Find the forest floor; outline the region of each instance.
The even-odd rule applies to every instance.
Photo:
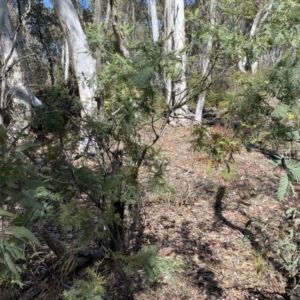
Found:
[[[147,245],[156,245],[160,258],[171,258],[176,261],[184,263],[185,267],[182,271],[176,273],[176,280],[173,284],[164,279],[151,287],[144,284],[142,274],[138,280],[133,280],[134,300],[238,300],[285,299],[281,296],[285,293],[286,283],[276,251],[276,234],[272,235],[272,230],[261,230],[265,223],[277,229],[283,221],[282,215],[283,203],[277,200],[277,181],[273,179],[269,159],[259,152],[248,152],[242,148],[240,153],[235,155],[230,176],[223,172],[224,166],[212,166],[208,156],[193,151],[191,145],[192,136],[191,131],[192,125],[168,126],[164,134],[155,147],[162,150],[163,155],[170,160],[166,176],[167,182],[173,191],[155,194],[142,190],[144,204],[142,210],[141,225],[136,236],[136,248]],[[37,250],[49,254],[38,259],[33,280],[33,275],[28,276],[28,287],[16,298],[8,298],[21,300],[38,299],[52,299],[49,287],[54,291],[58,289],[58,281],[54,272],[50,271],[49,265],[56,261],[55,255],[50,253],[46,246],[42,244]],[[126,299],[126,295],[121,295],[118,291],[118,277],[110,266],[103,263],[101,274],[107,279],[107,294],[104,299],[117,300]],[[214,126],[212,130],[231,136],[233,132],[222,127]],[[71,287],[74,279],[64,281],[64,287]],[[75,274],[75,278],[82,278],[84,270]],[[247,227],[245,226],[250,219],[258,221]],[[64,240],[73,240],[75,235],[71,233]],[[56,227],[50,230],[60,238]],[[39,272],[47,274],[39,279]]]
[[[186,268],[178,274],[175,284],[164,282],[136,292],[134,299],[139,300],[176,300],[182,299],[197,300],[280,299],[284,299],[279,295],[285,292],[285,281],[280,274],[280,264],[276,258],[276,241],[272,236],[254,227],[245,228],[246,223],[251,219],[276,227],[282,222],[281,205],[277,198],[277,191],[278,183],[270,176],[272,172],[268,158],[258,152],[248,152],[243,149],[239,154],[234,156],[235,161],[231,176],[222,176],[222,167],[211,167],[210,159],[205,155],[194,152],[191,147],[191,126],[169,126],[157,145],[170,160],[170,164],[166,177],[170,186],[174,189],[174,193],[153,196],[149,194],[143,211],[144,225],[143,229],[144,241],[157,246],[160,257],[169,257],[185,263]],[[222,127],[214,127],[213,130],[228,134],[233,134]]]

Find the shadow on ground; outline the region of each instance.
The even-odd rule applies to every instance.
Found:
[[[264,245],[259,244],[259,238],[257,238],[257,231],[255,234],[250,230],[235,225],[229,221],[223,215],[223,205],[222,201],[225,196],[226,192],[226,187],[221,185],[218,189],[216,194],[214,208],[216,220],[214,228],[218,228],[220,226],[227,226],[232,229],[241,233],[249,239],[252,247],[255,251],[264,251]],[[275,294],[261,292],[257,289],[253,288],[248,288],[248,294],[249,296],[245,299],[255,299],[259,300],[276,299],[291,299],[287,294],[283,294],[273,293]],[[278,272],[282,274],[283,266],[280,262],[273,259],[270,259],[266,256],[269,264],[273,266],[273,268]]]

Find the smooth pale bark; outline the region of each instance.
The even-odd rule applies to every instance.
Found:
[[[250,34],[250,40],[252,40],[255,33],[259,24],[263,10],[263,6],[262,8],[261,6],[257,13],[253,21],[253,23],[251,27]],[[241,72],[245,73],[246,71],[247,58],[245,56],[243,59],[238,62],[238,66]],[[255,72],[252,68],[252,64],[251,66],[251,70],[253,74],[256,72],[257,64],[254,63],[253,66],[255,68]]]
[[[87,45],[87,40],[81,25],[76,11],[71,1],[72,0],[51,0],[61,25],[64,34],[68,42],[69,50],[71,54],[75,73],[79,89],[80,99],[82,103],[82,107],[81,116],[84,117],[91,116],[98,106],[95,100],[95,94],[97,86],[95,81],[96,61],[89,52]],[[89,154],[96,154],[97,148],[96,144],[92,138],[90,133],[82,129],[80,134],[83,139],[78,150],[81,152],[87,149]]]
[[[253,38],[256,32],[261,25],[262,27],[262,25],[266,19],[269,13],[273,6],[273,0],[268,6],[264,15],[262,16],[263,9],[259,9],[261,10],[261,15],[256,17],[260,18],[259,19],[255,28],[252,28],[251,27],[251,39]],[[251,68],[252,74],[255,74],[257,70],[258,66],[258,61],[255,61],[255,62],[251,64]],[[254,22],[255,24],[255,19]],[[252,30],[253,29],[253,32]]]
[[[148,2],[151,19],[152,35],[153,40],[154,42],[158,41],[159,37],[158,19],[157,18],[156,1],[157,0],[149,0],[149,2]]]
[[[19,130],[27,125],[32,115],[32,106],[40,106],[42,103],[34,94],[26,80],[26,76],[24,68],[22,64],[22,57],[19,57],[16,47],[20,32],[14,34],[13,32],[6,0],[0,0],[0,35],[2,55],[2,70],[1,74],[3,79],[1,89],[1,111],[0,124],[3,125],[3,116],[4,110],[7,104],[5,94],[6,84],[8,85],[12,94],[13,104],[13,120],[15,123],[13,127],[15,130]],[[22,24],[19,24],[18,31],[20,30]],[[21,16],[19,21],[23,21]]]
[[[184,50],[185,46],[185,25],[184,4],[184,0],[174,0],[175,4],[174,5],[174,49],[178,56],[180,63],[178,63],[177,68],[179,74],[174,83],[175,105],[180,106],[184,109],[187,109],[186,105],[183,104],[186,102],[187,87],[186,84],[186,74],[185,76],[186,68],[186,54]]]
[[[239,70],[244,73],[245,73],[247,72],[245,68],[247,63],[247,58],[245,57],[242,58],[239,54],[240,61],[239,59],[238,66]]]
[[[66,39],[65,44],[65,57],[64,74],[64,81],[67,82],[68,82],[69,78],[69,71],[70,57],[70,53],[68,43]]]
[[[95,74],[96,63],[89,51],[87,47],[87,40],[82,28],[76,11],[71,1],[72,0],[51,0],[61,25],[64,34],[67,40],[72,59],[79,88],[80,99],[83,105],[82,116],[92,113],[94,108],[96,108],[96,102],[94,98],[96,86],[94,78]]]
[[[63,44],[61,50],[62,48],[61,53],[62,51],[61,56],[61,64],[63,69],[65,65],[65,44]]]
[[[209,35],[208,39],[207,44],[204,51],[204,56],[202,60],[202,74],[204,78],[207,78],[209,74],[209,67],[210,61],[208,57],[209,53],[212,49],[213,41],[213,36]],[[205,100],[206,95],[206,91],[202,91],[198,97],[198,98],[195,116],[195,121],[202,123],[202,116]],[[210,24],[212,28],[212,30],[216,23],[216,8],[217,0],[211,0],[210,3]]]
[[[202,121],[203,109],[204,107],[206,95],[206,90],[202,91],[198,97],[198,99],[196,108],[195,117],[195,121],[199,122],[200,124]]]
[[[164,31],[166,40],[165,43],[165,49],[166,53],[171,52],[173,49],[173,40],[171,36],[170,36],[172,32],[174,29],[174,24],[173,19],[174,11],[173,0],[165,0],[164,22]],[[165,76],[165,84],[166,92],[165,99],[168,105],[172,105],[172,82],[167,73]]]
[[[165,74],[165,87],[166,91],[165,100],[169,106],[175,108],[174,115],[186,115],[188,109],[186,104],[186,96],[187,92],[185,70],[186,72],[186,54],[184,50],[185,46],[185,27],[184,4],[184,0],[166,0],[165,4],[164,19],[164,31],[166,40],[165,43],[165,49],[166,53],[174,51],[177,55],[178,61],[176,65],[176,70],[177,74],[176,78],[172,81],[168,74]]]
[[[22,27],[21,28],[20,34],[18,36],[18,43],[21,43],[19,48],[25,48],[27,42],[29,41],[30,37],[29,31],[26,25],[26,19],[22,17],[27,11],[29,12],[31,8],[31,1],[29,0],[20,0],[19,3],[20,4],[19,11],[19,22],[20,22]]]

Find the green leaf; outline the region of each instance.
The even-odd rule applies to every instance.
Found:
[[[285,118],[289,111],[289,106],[284,104],[281,104],[277,106],[274,110],[271,115],[274,117]]]
[[[5,265],[6,264],[10,270],[14,273],[18,280],[20,280],[20,276],[17,270],[15,265],[12,260],[10,256],[6,251],[4,254]]]
[[[298,130],[294,130],[286,132],[286,136],[290,139],[297,140],[299,139],[300,135]]]
[[[43,205],[38,202],[30,193],[24,190],[22,190],[22,193],[25,197],[19,202],[25,207],[30,207],[38,209],[44,209]]]
[[[24,207],[29,208],[34,208],[40,210],[44,210],[44,206],[41,204],[36,200],[32,198],[28,199],[30,198],[23,198],[20,202]]]
[[[286,160],[285,163],[286,167],[291,174],[293,180],[300,181],[300,166],[298,162],[294,160]]]
[[[25,238],[29,240],[38,245],[39,245],[39,241],[38,240],[33,233],[26,228],[24,227],[13,226],[11,227],[4,232],[8,235],[14,235],[15,237],[20,239]]]
[[[290,208],[286,210],[286,215],[290,215],[297,209],[294,207],[290,207]]]
[[[278,198],[281,200],[283,200],[286,196],[288,192],[289,182],[288,175],[286,174],[282,176],[279,182],[278,194]]]
[[[10,205],[12,205],[18,202],[22,199],[23,195],[20,193],[16,194],[14,194],[9,202],[10,202]]]
[[[21,152],[33,147],[37,145],[36,144],[32,142],[27,142],[23,144],[22,144],[17,147],[16,148],[16,152]]]
[[[23,248],[18,248],[18,247],[11,244],[9,244],[6,248],[6,250],[10,252],[14,260],[24,259],[24,256],[21,251],[22,249]]]
[[[43,181],[39,180],[31,180],[26,183],[24,188],[27,189],[32,190],[36,189],[41,186],[44,186],[45,185]]]
[[[152,67],[148,67],[144,69],[143,69],[137,74],[132,78],[132,80],[133,84],[138,86],[142,86],[148,83],[152,76],[154,71],[154,68]]]
[[[16,215],[10,212],[6,211],[2,209],[0,209],[0,216],[4,216],[14,218]]]

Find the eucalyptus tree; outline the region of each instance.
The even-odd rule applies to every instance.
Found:
[[[17,23],[17,28],[15,32],[13,31],[8,8],[6,0],[0,0],[0,35],[2,55],[2,66],[1,73],[2,81],[1,85],[0,114],[0,123],[2,126],[4,119],[4,111],[8,105],[6,89],[7,85],[9,87],[12,95],[13,105],[13,120],[15,123],[14,129],[20,129],[25,126],[26,126],[32,115],[32,106],[40,106],[42,103],[35,95],[29,85],[28,78],[26,72],[24,58],[18,51],[17,42],[20,37],[22,25],[30,9],[30,2],[25,1],[21,1],[23,7],[19,9],[19,19]]]
[[[207,38],[207,42],[204,48],[202,60],[201,58],[201,71],[204,78],[209,76],[210,71],[209,69],[210,61],[209,56],[212,49],[213,43],[213,36],[211,32]],[[206,89],[199,94],[198,99],[195,116],[195,121],[202,123],[202,115],[206,94]],[[214,25],[216,24],[216,16],[217,0],[210,0],[210,25],[211,27],[210,29],[213,33],[214,29]]]
[[[114,35],[118,44],[119,49],[121,53],[124,58],[128,59],[130,58],[130,54],[124,43],[124,38],[120,29],[118,18],[118,1],[116,0],[110,0],[110,4],[112,16],[112,24]]]
[[[154,42],[158,41],[159,37],[159,27],[157,15],[156,0],[149,0],[148,3],[151,18],[151,22],[152,36]]]
[[[97,87],[95,79],[96,67],[96,62],[90,53],[87,44],[87,39],[79,20],[78,15],[71,0],[51,0],[56,13],[59,19],[61,27],[66,38],[72,56],[72,60],[76,78],[78,83],[80,99],[82,104],[81,114],[83,118],[86,117],[91,116],[97,107],[95,99],[95,94]],[[92,141],[88,132],[82,131],[82,138],[84,139],[80,146],[81,151],[87,148],[89,152],[94,154],[96,150],[95,142]]]
[[[177,61],[175,75],[176,78],[171,79],[170,74],[166,74],[165,82],[166,90],[166,101],[169,106],[176,108],[176,113],[181,114],[185,114],[187,109],[187,95],[186,74],[185,76],[186,68],[185,36],[185,25],[184,4],[184,0],[165,0],[164,22],[165,46],[166,53],[174,51],[177,57]]]
[[[255,36],[262,25],[268,16],[274,4],[274,0],[265,0],[267,1],[262,1],[258,3],[256,3],[255,2],[257,11],[255,17],[253,18],[249,33],[249,41],[248,43],[250,44],[247,48],[255,48],[254,41]],[[258,66],[258,62],[255,56],[252,58],[252,62],[248,62],[249,58],[245,56],[243,59],[238,62],[238,66],[241,72],[246,72],[246,68],[248,64],[249,66],[249,70],[254,74],[255,74]],[[256,51],[253,49],[252,52]]]
[[[64,79],[65,83],[67,83],[69,79],[69,73],[70,57],[70,53],[68,44],[67,40],[65,40],[64,50],[62,54],[62,58],[63,62],[62,65],[64,68]]]

